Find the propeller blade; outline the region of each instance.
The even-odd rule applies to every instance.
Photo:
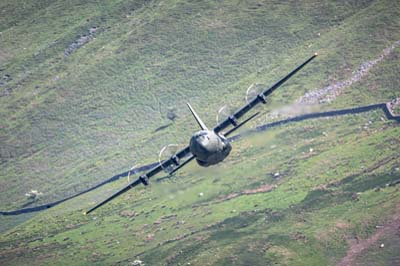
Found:
[[[179,163],[180,158],[176,157],[176,159],[174,160],[169,160],[172,158],[177,155],[177,153],[182,145],[174,144],[171,144],[164,146],[160,151],[158,160],[160,165],[165,172],[169,174]]]
[[[217,124],[218,124],[232,116],[234,114],[235,110],[231,105],[226,104],[220,108],[219,109],[216,116],[216,120]]]
[[[245,100],[245,101],[247,104],[261,93],[265,87],[265,85],[260,83],[254,83],[250,85],[246,91]]]
[[[83,214],[85,214],[86,215],[90,213],[100,207],[113,199],[118,196],[124,193],[137,185],[142,183],[142,181],[140,179],[140,178],[135,181],[131,183],[127,186],[117,192],[111,196],[93,207]]]

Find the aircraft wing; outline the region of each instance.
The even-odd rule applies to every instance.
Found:
[[[214,128],[214,132],[218,133],[230,126],[238,127],[238,120],[254,107],[260,103],[266,104],[266,97],[268,96],[275,90],[279,87],[303,67],[314,59],[318,54],[316,53],[308,59],[303,63],[296,68],[287,75],[270,87],[266,89],[259,94],[253,99],[244,106],[229,117],[220,123]]]
[[[144,174],[143,174],[136,180],[130,183],[126,186],[106,199],[96,205],[84,213],[88,214],[93,211],[115,198],[131,189],[136,186],[140,184],[149,185],[149,179],[155,175],[162,171],[169,166],[174,164],[178,167],[173,170],[174,173],[189,162],[194,159],[194,156],[191,154],[189,146],[187,146],[168,159],[163,161],[153,168],[149,170]],[[188,156],[190,153],[190,157],[181,163],[180,164],[180,160]]]
[[[140,184],[148,185],[150,178],[172,165],[177,166],[168,174],[172,174],[184,166],[195,158],[190,151],[190,147],[189,145],[168,159],[163,161],[156,166],[140,176],[138,179],[130,183],[126,186],[103,201],[99,203],[86,212],[85,214],[88,214],[111,200]],[[232,125],[234,126],[224,134],[227,136],[255,117],[258,113],[253,115],[242,122],[238,124],[238,120],[259,103],[266,103],[266,97],[283,84],[287,80],[317,56],[317,53],[310,57],[310,58],[300,65],[286,76],[284,77],[269,88],[263,91],[247,104],[240,109],[231,116],[216,126],[213,130],[218,133]],[[179,162],[186,157],[188,157],[183,162]],[[206,126],[202,125],[200,126],[204,127]],[[193,113],[191,106],[190,108]]]

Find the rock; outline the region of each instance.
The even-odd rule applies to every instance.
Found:
[[[135,211],[125,210],[120,212],[120,216],[125,217],[135,217],[137,214]]]
[[[346,80],[337,82],[331,85],[329,85],[321,89],[316,89],[305,94],[301,98],[296,101],[302,103],[306,103],[313,104],[318,102],[321,103],[330,102],[336,98],[344,89],[350,86],[354,83],[362,79],[366,75],[367,75],[370,69],[382,60],[392,52],[396,47],[400,45],[399,40],[391,46],[383,50],[383,52],[378,58],[362,63],[357,70],[352,72],[352,76]]]
[[[77,36],[77,39],[67,47],[64,51],[64,56],[66,57],[73,53],[76,50],[87,43],[91,40],[94,39],[94,34],[97,30],[97,27],[93,27],[89,29],[88,28],[89,34],[87,35]]]
[[[145,264],[140,260],[136,259],[138,260],[134,260],[131,264],[133,266],[141,266]]]
[[[175,109],[171,109],[169,110],[168,110],[167,114],[167,118],[172,121],[174,121],[177,117],[177,115]]]
[[[353,193],[351,197],[352,200],[354,201],[358,201],[359,200],[359,196],[358,193]]]
[[[154,234],[148,234],[145,239],[147,242],[152,241],[154,238]]]
[[[31,190],[31,191],[25,194],[25,196],[29,199],[35,199],[40,196],[44,194],[41,192],[36,191],[38,190]]]
[[[97,31],[97,27],[91,27],[89,30],[89,34],[93,34]]]

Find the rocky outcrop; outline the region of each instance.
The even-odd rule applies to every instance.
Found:
[[[77,50],[78,49],[93,39],[96,32],[98,28],[96,27],[92,27],[87,31],[89,31],[87,35],[84,35],[80,36],[72,43],[66,48],[64,52],[64,56],[67,57]]]
[[[360,81],[363,77],[367,75],[372,68],[386,57],[391,54],[396,47],[400,46],[400,40],[394,43],[390,46],[384,49],[380,55],[376,59],[364,62],[359,66],[357,70],[352,73],[351,77],[345,80],[337,82],[323,88],[308,92],[296,101],[299,103],[306,104],[316,104],[333,101],[343,90],[350,86],[354,83]]]

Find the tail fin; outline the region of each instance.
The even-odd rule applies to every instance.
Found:
[[[192,114],[196,120],[198,124],[202,130],[208,130],[208,128],[206,126],[194,110],[188,102],[187,105],[189,108]]]

